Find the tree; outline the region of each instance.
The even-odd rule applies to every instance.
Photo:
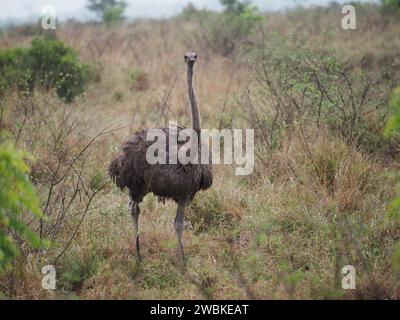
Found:
[[[248,2],[237,0],[220,0],[220,2],[225,8],[225,12],[233,13],[237,14],[241,14],[245,12],[245,10],[252,5]]]
[[[181,15],[184,19],[188,20],[193,16],[198,13],[198,9],[196,7],[193,3],[189,2],[183,9]]]
[[[120,22],[124,20],[124,16],[123,16],[126,6],[127,8],[127,3],[123,0],[88,0],[88,6],[87,4],[88,9],[96,13],[100,17],[103,22],[107,24],[111,24]]]

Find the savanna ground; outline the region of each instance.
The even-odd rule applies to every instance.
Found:
[[[231,47],[225,41],[217,42],[198,19],[190,15],[161,21],[138,21],[110,27],[97,24],[66,23],[58,26],[55,36],[79,53],[80,60],[94,64],[97,75],[83,94],[70,103],[64,103],[50,90],[37,90],[27,98],[12,90],[1,99],[1,128],[8,131],[18,147],[31,153],[31,178],[40,196],[47,219],[42,223],[26,220],[52,242],[47,250],[31,250],[19,239],[20,254],[9,271],[0,277],[0,294],[7,299],[67,298],[72,299],[345,299],[400,299],[399,274],[392,264],[395,245],[400,236],[399,224],[387,218],[387,206],[394,197],[399,165],[399,144],[382,138],[383,127],[388,115],[387,102],[394,87],[399,84],[400,19],[368,7],[358,10],[358,30],[342,30],[340,8],[299,10],[285,13],[268,14],[251,35]],[[210,190],[198,194],[188,210],[184,241],[188,260],[186,272],[182,274],[176,251],[177,243],[173,226],[176,205],[170,201],[163,205],[152,195],[147,196],[141,207],[140,230],[143,263],[138,267],[134,260],[132,229],[127,193],[116,189],[107,176],[107,166],[124,140],[139,128],[168,125],[168,119],[190,126],[183,53],[194,49],[199,55],[194,82],[200,105],[203,128],[255,128],[256,150],[254,174],[242,177],[234,175],[234,166],[214,165],[214,184]],[[32,27],[16,27],[4,32],[0,38],[0,48],[28,47],[38,31]],[[43,290],[41,268],[45,264],[56,264],[58,282],[56,291]],[[341,289],[341,268],[353,264],[357,273],[357,290]]]

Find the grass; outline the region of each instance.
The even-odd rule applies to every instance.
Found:
[[[83,95],[68,105],[59,101],[54,93],[37,92],[29,99],[23,99],[14,91],[1,100],[1,128],[11,132],[18,146],[34,155],[31,177],[45,205],[52,175],[60,176],[83,147],[104,128],[120,128],[98,137],[74,168],[83,171],[81,189],[68,210],[50,251],[40,255],[25,248],[14,264],[14,269],[0,278],[0,297],[10,299],[66,298],[71,299],[262,299],[399,299],[399,274],[392,266],[394,247],[400,236],[400,226],[387,218],[387,207],[394,195],[399,165],[399,154],[368,153],[351,145],[323,126],[307,123],[302,133],[298,127],[282,136],[272,151],[262,150],[256,160],[254,173],[247,177],[236,177],[231,166],[215,166],[213,188],[198,194],[188,209],[184,241],[188,259],[186,272],[182,274],[178,262],[173,224],[176,207],[171,201],[161,205],[152,194],[143,201],[140,219],[140,233],[143,262],[139,267],[134,261],[132,228],[127,195],[114,187],[105,175],[107,165],[124,139],[140,128],[163,125],[171,118],[184,125],[191,125],[186,95],[183,53],[189,50],[186,44],[193,22],[172,19],[160,21],[139,21],[108,28],[99,25],[67,23],[57,29],[56,36],[79,52],[82,61],[98,63],[101,76]],[[400,22],[371,9],[358,17],[359,31],[340,30],[340,16],[333,10],[310,10],[268,14],[263,27],[266,35],[279,34],[285,38],[294,33],[318,50],[333,49],[356,64],[360,56],[368,58],[368,69],[380,69],[383,61],[398,62]],[[199,98],[203,126],[210,129],[219,125],[248,128],[246,106],[241,103],[249,83],[256,89],[258,84],[251,69],[240,54],[226,58],[211,52],[200,52],[195,84]],[[47,212],[53,222],[72,197],[73,186],[79,179],[74,175],[64,184],[58,185]],[[77,233],[57,263],[57,289],[53,292],[41,290],[41,265],[52,264],[79,225]],[[0,36],[0,48],[28,46],[33,35],[12,28]],[[355,266],[357,274],[357,289],[352,291],[341,290],[341,268],[348,264]],[[80,223],[86,205],[85,194],[100,189]],[[260,90],[252,90],[252,99],[270,99],[259,94]],[[63,203],[56,194],[65,195]]]

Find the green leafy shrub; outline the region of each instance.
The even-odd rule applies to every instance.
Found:
[[[389,107],[391,115],[385,129],[385,133],[386,137],[389,137],[400,134],[400,87],[398,87],[398,88],[394,90],[392,98],[389,103]]]
[[[2,144],[0,147],[0,186],[1,190],[0,195],[0,271],[9,268],[13,260],[18,254],[18,249],[14,239],[10,236],[11,232],[15,233],[23,238],[33,247],[38,248],[43,243],[39,238],[21,219],[23,210],[28,210],[37,218],[41,218],[43,215],[39,205],[39,201],[35,190],[28,177],[29,169],[23,158],[28,156],[23,152],[14,148],[11,144]]]
[[[32,73],[30,69],[26,68],[27,64],[26,59],[26,49],[15,48],[17,49],[12,49],[0,51],[0,95],[10,88],[14,88],[20,91],[30,91],[32,88]]]
[[[15,88],[24,93],[32,92],[35,87],[46,90],[55,89],[58,96],[66,102],[71,102],[75,97],[84,92],[86,86],[92,75],[91,68],[87,65],[80,62],[78,56],[74,50],[65,46],[61,41],[54,39],[33,39],[31,48],[23,49],[19,48],[0,51],[0,88],[3,93],[10,88]]]
[[[389,107],[391,112],[391,116],[387,124],[385,129],[385,133],[386,137],[400,136],[400,86],[396,90],[395,88],[391,101],[390,99]],[[400,222],[400,186],[398,192],[398,197],[390,204],[389,209],[389,214],[395,219]],[[399,253],[400,256],[400,250]]]

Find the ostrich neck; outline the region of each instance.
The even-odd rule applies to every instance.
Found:
[[[193,64],[188,64],[187,71],[187,78],[188,92],[191,109],[192,121],[192,127],[199,135],[200,133],[200,116],[195,94],[193,86]]]

